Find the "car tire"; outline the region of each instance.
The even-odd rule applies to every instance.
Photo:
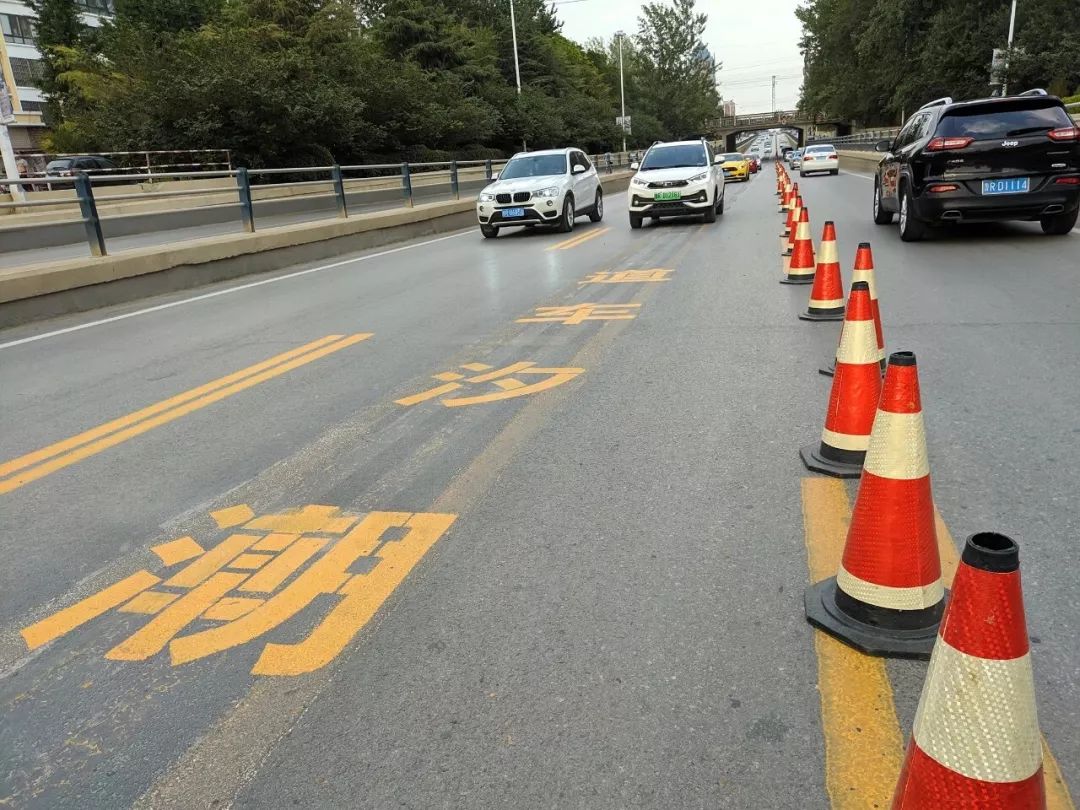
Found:
[[[905,242],[919,242],[926,236],[927,226],[916,218],[912,209],[911,196],[907,186],[902,186],[900,192],[900,239]]]
[[[595,203],[592,210],[588,215],[591,222],[598,223],[602,221],[603,217],[603,195],[602,191],[598,189],[596,193]]]
[[[629,216],[629,221],[631,229],[641,229],[643,225],[643,217],[632,213]]]
[[[1040,218],[1040,224],[1044,233],[1048,235],[1065,235],[1071,232],[1076,225],[1077,221],[1080,216],[1080,207],[1072,212],[1064,212],[1060,214]]]
[[[833,169],[835,170],[830,170],[830,175],[835,176],[839,175],[838,174],[839,169]]]
[[[881,199],[881,190],[879,182],[875,178],[873,205],[873,220],[876,225],[888,225],[892,223],[894,217],[893,213],[884,209]]]
[[[480,230],[484,238],[490,239],[498,237],[498,228],[490,225],[481,225]]]
[[[560,233],[569,233],[573,231],[576,217],[575,216],[574,200],[569,194],[564,200],[563,208],[557,228]]]
[[[805,178],[807,175],[807,173],[801,170],[800,169],[799,176],[800,174],[800,178]]]
[[[717,192],[714,188],[714,203],[708,208],[704,214],[704,222],[709,224],[717,222],[717,209],[715,203]]]
[[[721,195],[718,205],[715,212],[719,215],[723,215],[724,213],[725,196]]]

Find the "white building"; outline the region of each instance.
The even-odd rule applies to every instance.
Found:
[[[44,98],[40,88],[43,64],[35,39],[33,10],[24,3],[13,0],[0,0],[0,29],[2,36],[0,43],[0,70],[12,100],[17,120],[9,128],[15,150],[22,152],[38,151],[38,142],[44,130],[41,113],[44,107]],[[113,15],[113,0],[74,0],[84,23],[89,26],[100,27],[102,18]]]

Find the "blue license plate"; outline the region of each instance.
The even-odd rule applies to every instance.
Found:
[[[525,214],[524,208],[510,208],[501,210],[503,218],[522,218]]]
[[[982,180],[982,195],[997,195],[1027,193],[1030,191],[1030,178],[1012,178],[996,180]]]

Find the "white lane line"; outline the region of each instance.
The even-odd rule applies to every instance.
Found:
[[[32,336],[0,344],[0,350],[119,321],[233,293],[344,266],[430,245],[472,233],[475,229],[469,228],[458,233],[350,259],[306,269],[268,279],[248,283],[126,313]]]

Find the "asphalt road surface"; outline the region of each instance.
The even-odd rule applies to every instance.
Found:
[[[771,164],[748,185],[728,187],[727,211],[714,226],[688,220],[629,230],[623,195],[611,195],[603,224],[581,220],[572,236],[536,231],[483,240],[476,230],[0,332],[0,737],[0,807],[818,808],[886,806],[927,665],[839,654],[804,623],[802,601],[822,533],[841,531],[855,486],[807,474],[796,451],[820,436],[829,382],[815,372],[836,346],[838,325],[799,322],[808,288],[781,286]],[[1076,585],[1080,435],[1075,368],[1080,368],[1080,234],[1050,239],[1028,224],[987,227],[908,246],[869,219],[870,181],[847,174],[802,180],[816,238],[825,219],[836,221],[846,283],[857,243],[872,240],[888,347],[918,353],[935,497],[944,522],[958,541],[974,531],[1003,530],[1019,540],[1042,731],[1066,779],[1080,779],[1080,613]]]

